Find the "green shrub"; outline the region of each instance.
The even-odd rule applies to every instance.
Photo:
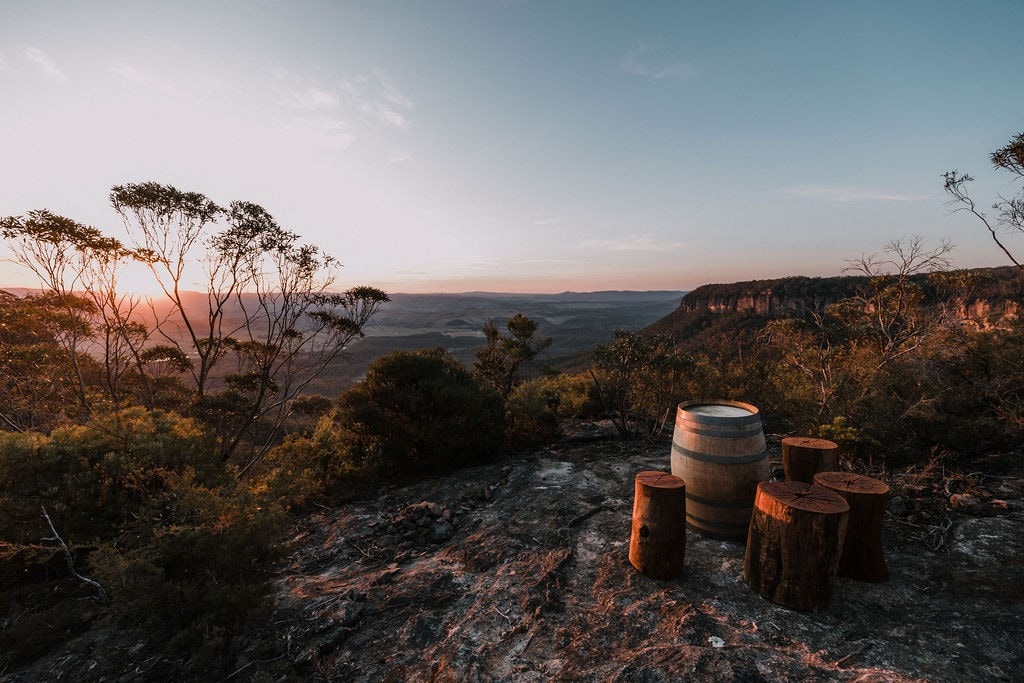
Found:
[[[136,407],[95,415],[87,424],[57,428],[47,437],[36,434],[0,434],[0,531],[5,539],[17,542],[33,542],[47,534],[40,519],[40,507],[45,506],[60,531],[78,542],[89,542],[111,538],[116,535],[121,524],[138,516],[154,496],[165,490],[165,473],[189,472],[204,486],[217,487],[229,482],[230,476],[211,451],[209,442],[203,430],[192,420],[170,413]]]
[[[359,469],[368,468],[384,476],[405,472],[445,471],[466,464],[484,461],[503,448],[503,420],[501,399],[495,392],[482,386],[458,360],[442,349],[412,352],[396,352],[378,359],[371,365],[363,382],[340,395],[335,422],[345,438],[347,455]]]
[[[481,385],[457,359],[442,349],[396,352],[373,361],[363,382],[340,395],[334,413],[322,418],[311,436],[292,437],[272,451],[265,460],[262,477],[257,477],[255,487],[260,493],[292,506],[320,496],[336,502],[364,495],[385,478],[404,477],[448,471],[463,465],[481,463],[503,450],[505,439],[502,400],[496,392]]]
[[[506,402],[506,420],[509,445],[515,450],[540,446],[549,443],[557,437],[559,429],[558,408],[561,399],[551,383],[544,378],[523,382],[514,389]]]
[[[142,628],[161,649],[175,656],[187,654],[195,661],[208,663],[222,658],[230,643],[227,636],[268,605],[274,561],[280,556],[284,514],[278,506],[262,504],[244,490],[212,490],[201,486],[189,475],[168,476],[166,493],[153,502],[149,515],[127,529],[116,546],[106,544],[89,559],[94,578],[104,585],[112,601],[105,619],[119,628]]]
[[[558,400],[557,411],[558,417],[563,418],[595,419],[602,416],[603,408],[597,386],[591,376],[586,373],[576,373],[574,374],[561,374],[540,378],[541,386],[555,394]]]

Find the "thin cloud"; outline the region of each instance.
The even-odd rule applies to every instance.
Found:
[[[559,225],[576,221],[580,219],[580,216],[563,216],[559,217],[544,217],[535,219],[531,225],[540,227],[552,225]]]
[[[814,184],[787,187],[782,189],[783,193],[791,196],[817,198],[838,202],[873,201],[916,201],[928,198],[924,195],[920,195],[870,190],[848,186],[837,186]]]
[[[369,75],[361,74],[341,80],[332,86],[310,81],[304,82],[292,75],[287,69],[279,67],[270,70],[280,102],[288,108],[309,112],[328,112],[336,109],[344,118],[361,118],[370,122],[406,132],[414,126],[408,114],[413,107],[413,100],[403,92],[385,72],[376,68],[372,69]]]
[[[17,51],[17,55],[34,66],[48,78],[54,81],[62,83],[66,83],[68,79],[64,73],[50,57],[41,49],[33,46],[23,45]]]
[[[411,121],[401,113],[390,108],[379,102],[373,101],[365,101],[360,104],[360,110],[364,113],[372,117],[380,123],[403,131],[407,131],[411,129]]]
[[[167,96],[183,100],[189,100],[193,99],[188,93],[173,85],[157,78],[141,68],[134,65],[123,63],[114,63],[109,66],[109,70],[117,76],[137,86],[159,92]]]
[[[645,56],[645,53],[650,53],[654,48],[646,44],[641,46],[629,52],[619,63],[619,70],[624,73],[653,80],[690,80],[700,76],[699,70],[688,62],[665,63],[652,55]]]
[[[377,81],[377,90],[380,97],[387,102],[391,104],[402,108],[409,109],[413,108],[414,104],[412,98],[401,91],[386,72],[379,68],[374,68],[373,71]]]
[[[584,241],[582,245],[593,250],[604,251],[664,251],[681,249],[687,246],[686,242],[668,241],[657,234],[635,234],[617,238]]]
[[[547,259],[537,259],[521,260],[515,263],[520,265],[529,266],[533,266],[540,265],[545,266],[552,265],[557,266],[572,265],[582,263],[578,260],[574,259],[556,259],[551,258]]]
[[[388,163],[393,164],[405,162],[413,158],[413,154],[410,152],[402,150],[392,150],[388,158]]]
[[[299,109],[310,110],[315,110],[329,108],[336,106],[341,102],[337,94],[324,89],[313,86],[284,92],[281,95],[287,100],[289,105]]]
[[[330,150],[342,150],[347,149],[355,142],[356,137],[351,130],[349,125],[343,120],[325,116],[318,117],[301,117],[295,118],[288,122],[286,127],[292,134],[310,141],[317,146]]]

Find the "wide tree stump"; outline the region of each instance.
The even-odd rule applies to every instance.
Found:
[[[763,482],[758,485],[747,541],[743,578],[750,587],[774,602],[797,610],[814,611],[827,607],[833,590],[848,520],[849,506],[841,496],[825,488],[800,482]]]
[[[822,472],[815,475],[814,480],[817,485],[830,489],[845,499],[850,507],[848,528],[839,564],[839,575],[863,581],[882,582],[889,577],[882,544],[882,530],[889,487],[882,481],[858,474],[838,472]]]
[[[629,558],[632,565],[646,575],[656,579],[670,579],[678,577],[683,571],[686,540],[685,484],[683,480],[666,472],[656,471],[642,471],[635,476],[635,490]]]
[[[807,437],[787,437],[782,440],[782,459],[786,480],[813,483],[813,476],[819,472],[838,470],[838,445],[830,440]]]

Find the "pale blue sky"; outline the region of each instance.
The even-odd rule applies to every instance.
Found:
[[[1005,264],[981,226],[945,207],[941,173],[952,168],[971,170],[982,205],[1014,188],[988,169],[987,154],[1024,129],[1019,27],[1024,23],[1024,2],[583,2],[579,1],[261,2],[0,1],[0,216],[47,208],[116,233],[120,225],[106,198],[114,184],[152,180],[206,193],[217,202],[250,199],[345,263],[343,285],[372,284],[393,291],[691,289],[701,284],[793,275],[836,275],[850,260],[902,236],[921,235],[931,246],[949,238],[959,267]],[[0,261],[0,284],[23,284],[28,279],[13,264]]]

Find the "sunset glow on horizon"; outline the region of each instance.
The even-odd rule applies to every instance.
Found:
[[[122,224],[106,199],[114,184],[154,181],[205,194],[221,205],[244,199],[264,206],[280,223],[344,263],[337,289],[364,284],[404,293],[484,291],[534,293],[607,290],[689,290],[706,283],[841,274],[849,261],[904,236],[920,235],[930,247],[949,239],[956,267],[998,266],[1007,263],[982,227],[967,214],[951,214],[942,191],[942,172],[956,168],[976,176],[971,192],[986,207],[1009,183],[989,168],[988,154],[1024,128],[1016,31],[1024,17],[1022,3],[995,0],[968,7],[950,2],[772,3],[450,1],[365,3],[273,0],[159,3],[57,1],[44,3],[0,2],[0,113],[5,163],[0,170],[0,217],[46,208],[124,239]],[[0,247],[0,287],[38,286]],[[125,289],[150,294],[159,290],[137,272],[124,277]]]

